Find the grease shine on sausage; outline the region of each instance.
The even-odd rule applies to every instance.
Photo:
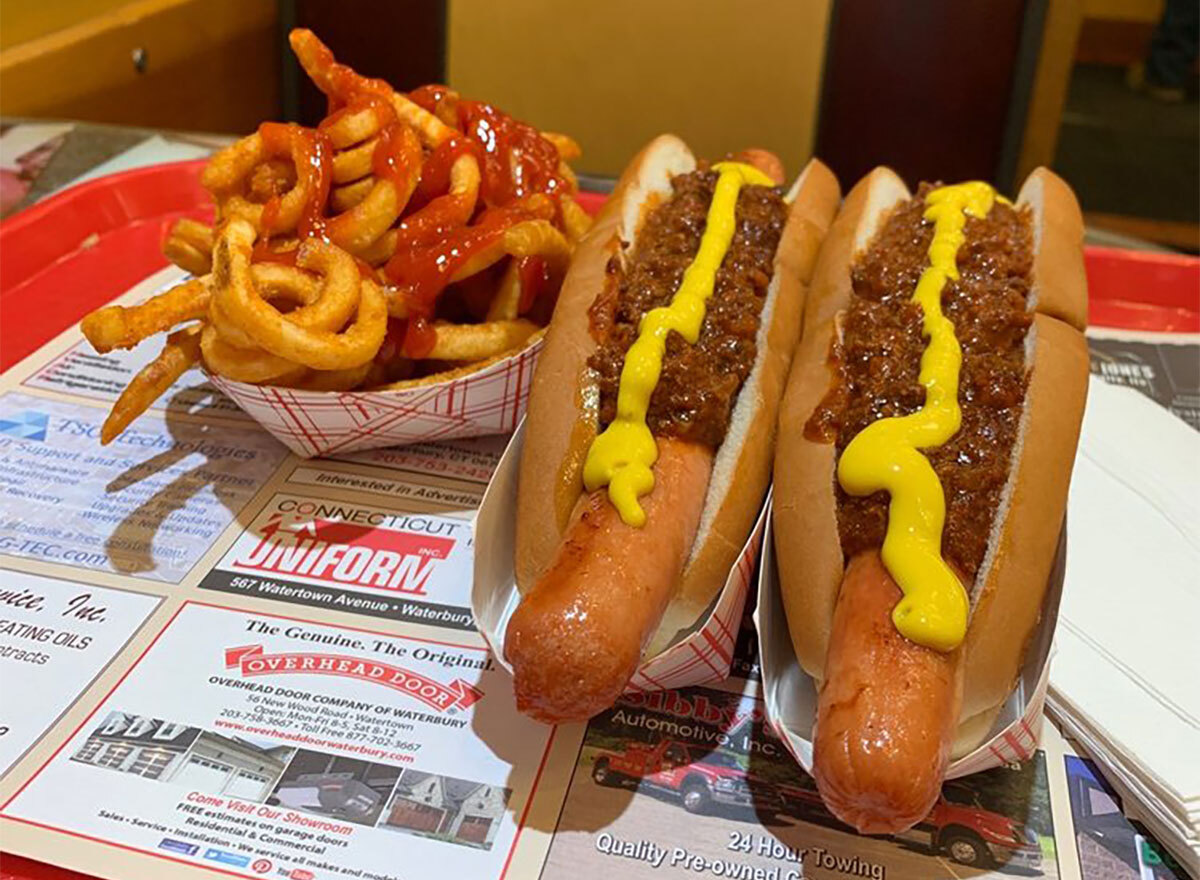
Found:
[[[625,524],[603,490],[581,496],[554,563],[527,594],[509,622],[505,641],[506,655],[513,668],[518,709],[546,723],[583,720],[612,705],[637,668],[644,646],[658,625],[695,540],[712,467],[712,451],[702,445],[658,437],[659,456],[655,466],[655,488],[641,500],[648,520],[640,529]]]
[[[820,687],[814,740],[813,773],[824,802],[837,817],[863,833],[891,833],[910,827],[925,817],[936,802],[948,762],[962,694],[961,649],[945,654],[913,643],[898,633],[890,615],[902,594],[875,550],[857,554],[847,567],[835,607],[823,682]]]
[[[951,748],[968,752],[981,745],[1013,689],[1045,605],[1087,389],[1086,284],[1082,257],[1083,219],[1071,188],[1045,168],[1031,173],[1013,203],[995,196],[984,184],[922,185],[915,196],[893,172],[880,166],[853,188],[826,241],[805,309],[803,339],[781,412],[781,443],[776,456],[774,526],[782,598],[797,660],[820,685],[812,768],[827,807],[865,833],[895,833],[921,821],[936,801]],[[964,634],[961,606],[942,567],[948,567],[970,599]],[[952,432],[937,423],[938,409],[951,416]],[[929,467],[922,470],[908,450],[917,449]],[[948,343],[948,319],[961,359]],[[914,479],[894,479],[903,467]]]

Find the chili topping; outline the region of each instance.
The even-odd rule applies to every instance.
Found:
[[[650,401],[647,422],[653,434],[678,437],[717,448],[723,440],[737,393],[756,360],[759,317],[773,272],[774,258],[788,210],[779,189],[765,186],[744,186],[738,196],[734,237],[720,266],[697,343],[691,346],[676,332],[668,336],[662,373]],[[699,248],[718,175],[712,170],[699,170],[674,178],[672,197],[650,213],[638,234],[636,245],[623,273],[617,261],[610,262],[612,295],[596,299],[591,316],[601,343],[588,362],[599,376],[601,427],[615,418],[620,375],[626,352],[636,337],[643,314],[669,302]]]
[[[616,286],[616,297],[601,295],[593,305],[593,325],[608,328],[604,340],[589,362],[600,378],[602,431],[592,443],[583,469],[584,484],[590,491],[607,484],[610,499],[627,525],[642,526],[646,517],[636,499],[654,488],[652,466],[657,457],[655,433],[682,437],[715,447],[722,443],[736,395],[754,363],[759,319],[787,209],[780,194],[763,172],[743,163],[727,162],[674,179],[672,200],[654,210],[641,231],[628,271]]]
[[[921,448],[944,494],[945,520],[940,543],[941,555],[965,583],[973,583],[985,556],[995,515],[1008,476],[1028,380],[1024,344],[1032,318],[1028,308],[1033,248],[1029,214],[999,199],[982,217],[967,211],[956,253],[956,277],[947,277],[940,292],[940,310],[952,326],[962,356],[955,397],[961,424],[945,442]],[[839,463],[846,449],[870,424],[919,412],[929,397],[920,380],[927,339],[922,308],[913,295],[928,267],[936,224],[926,216],[935,187],[923,183],[915,197],[895,208],[867,250],[856,259],[851,271],[853,293],[842,324],[842,334],[830,353],[835,382],[806,425],[806,437],[836,444]],[[846,557],[883,546],[888,527],[890,495],[884,491],[852,496],[835,480],[840,540]]]

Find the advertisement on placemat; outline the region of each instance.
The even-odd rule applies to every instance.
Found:
[[[703,688],[629,695],[590,722],[541,880],[584,880],[588,878],[756,877],[771,880],[860,877],[912,880],[990,876],[1058,877],[1043,754],[1015,769],[1002,768],[949,783],[928,818],[902,837],[861,837],[826,811],[813,784],[764,724],[762,705],[751,682],[743,691]]]
[[[0,776],[54,723],[145,621],[160,601],[157,597],[44,577],[0,568],[0,679],[3,683],[3,699],[0,703]]]
[[[102,355],[97,353],[85,340],[72,346],[26,379],[23,386],[67,393],[107,402],[115,401],[135,375],[159,355],[161,347],[152,342],[145,342],[127,350],[115,349]],[[216,415],[248,422],[249,417],[232,401],[213,387],[198,368],[191,368],[175,381],[165,393],[151,404],[150,409],[197,413],[202,411],[206,418]]]
[[[1200,339],[1194,335],[1141,333],[1132,334],[1116,331],[1092,329],[1088,338],[1092,372],[1111,384],[1123,385],[1138,390],[1200,431]]]
[[[474,630],[469,604],[472,542],[470,522],[464,519],[384,510],[359,504],[288,495],[276,495],[201,583],[201,588],[395,620],[405,620],[462,630]]]
[[[18,393],[0,395],[0,553],[174,583],[182,579],[280,465],[287,451],[258,428],[219,427],[168,417],[144,416],[103,448],[98,441],[104,411]]]
[[[753,617],[757,604],[757,591],[749,590],[736,636],[732,659],[730,674],[735,677],[757,682],[761,676],[758,633]]]
[[[1187,876],[1182,868],[1165,848],[1155,841],[1144,827],[1129,820],[1122,811],[1120,799],[1090,761],[1073,755],[1065,755],[1064,759],[1080,867],[1084,880],[1184,880]]]
[[[326,488],[331,487],[370,496],[378,496],[435,511],[474,510],[481,501],[482,495],[508,441],[507,434],[409,445],[333,455],[328,458],[303,462],[288,475],[288,482]]]
[[[508,441],[508,434],[450,440],[434,443],[422,443],[332,455],[329,460],[346,462],[398,471],[410,474],[434,474],[448,478],[486,486]]]
[[[554,731],[516,713],[509,680],[481,648],[393,636],[188,603],[76,733],[1,810],[11,818],[193,864],[217,867],[247,876],[368,877],[386,880],[432,875],[480,878],[499,876],[508,858]]]

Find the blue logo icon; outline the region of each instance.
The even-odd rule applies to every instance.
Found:
[[[163,838],[157,846],[162,849],[187,855],[195,855],[199,849],[198,845],[188,843],[168,838]]]
[[[250,857],[213,848],[208,848],[203,855],[204,859],[213,861],[238,867],[244,867],[250,863]]]
[[[0,418],[0,434],[5,434],[22,439],[45,441],[48,428],[49,418],[48,414],[32,411],[26,411],[10,417]]]

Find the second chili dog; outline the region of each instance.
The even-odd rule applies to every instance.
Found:
[[[818,247],[839,200],[836,181],[826,167],[813,161],[787,195],[776,188],[778,159],[759,150],[713,167],[698,163],[680,140],[664,135],[633,160],[572,264],[538,365],[530,400],[518,488],[516,575],[523,598],[508,624],[504,652],[513,667],[518,704],[527,713],[549,722],[584,719],[609,706],[623,690],[648,647],[660,646],[695,624],[726,578],[755,517],[769,478],[775,414],[799,328],[800,311]]]
[[[915,196],[888,169],[878,169],[853,189],[826,242],[806,309],[804,331],[781,411],[774,525],[783,600],[797,658],[819,685],[812,768],[826,806],[862,831],[896,833],[920,821],[937,798],[949,756],[967,754],[984,739],[1013,687],[1039,615],[1056,549],[1087,386],[1086,303],[1080,210],[1068,186],[1044,168],[1031,175],[1013,205],[982,183],[922,187]]]

